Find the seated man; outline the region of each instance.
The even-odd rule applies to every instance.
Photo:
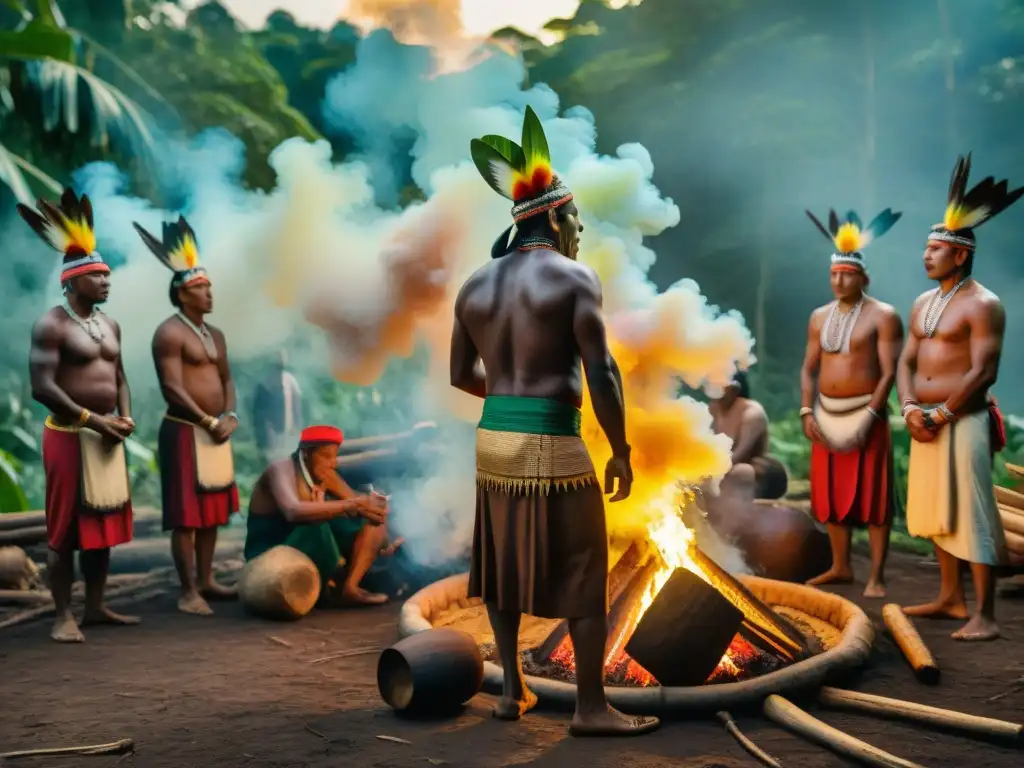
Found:
[[[780,461],[768,454],[769,437],[767,416],[762,406],[751,398],[746,373],[738,372],[722,397],[712,402],[709,407],[713,418],[713,428],[717,433],[727,435],[733,440],[732,457],[732,468],[721,481],[721,493],[728,496],[764,499],[777,499],[785,495],[788,485],[786,470]]]
[[[244,555],[249,561],[278,545],[290,546],[306,554],[318,569],[322,582],[321,596],[335,592],[334,579],[341,563],[347,566],[337,602],[344,605],[377,605],[387,601],[387,595],[367,592],[359,584],[379,554],[390,554],[400,542],[389,548],[386,521],[388,513],[387,498],[379,494],[357,495],[337,474],[337,453],[343,439],[342,430],[327,426],[313,426],[302,431],[297,451],[290,456],[271,463],[255,484],[250,502]]]

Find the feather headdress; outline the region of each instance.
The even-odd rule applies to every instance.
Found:
[[[967,192],[967,187],[971,166],[971,152],[965,157],[959,156],[951,176],[948,193],[946,211],[942,222],[932,226],[929,239],[949,243],[974,250],[976,242],[973,230],[1001,213],[1024,195],[1024,187],[1009,192],[1007,179],[996,182],[993,176],[986,177]]]
[[[522,127],[521,145],[502,136],[488,135],[470,141],[471,156],[482,177],[495,192],[513,202],[512,217],[517,222],[561,205],[571,200],[573,195],[554,173],[550,159],[548,144],[541,122],[532,108],[527,106]]]
[[[63,265],[60,279],[62,284],[75,277],[91,273],[109,273],[110,269],[96,250],[96,240],[92,207],[88,197],[84,194],[79,198],[72,189],[66,187],[57,205],[43,198],[36,201],[36,211],[19,202],[16,207],[21,216],[41,239],[57,251],[64,254]]]
[[[172,284],[176,287],[183,287],[210,282],[207,271],[199,262],[198,244],[194,231],[182,215],[176,223],[164,222],[162,230],[162,240],[159,240],[137,223],[132,223],[143,241],[160,262],[174,274]]]
[[[876,216],[866,228],[856,212],[850,210],[841,221],[834,209],[830,209],[827,228],[809,211],[805,211],[818,230],[833,244],[835,251],[832,255],[831,260],[834,269],[857,269],[867,274],[861,251],[876,239],[887,233],[903,214],[887,208]]]

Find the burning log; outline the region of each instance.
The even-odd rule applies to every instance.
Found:
[[[903,612],[900,606],[895,604],[886,604],[882,610],[883,620],[901,651],[914,670],[919,680],[923,683],[930,685],[938,683],[940,676],[940,671],[934,658],[910,619]]]
[[[699,568],[706,574],[713,585],[734,605],[742,611],[744,617],[741,633],[747,640],[763,649],[765,645],[778,656],[790,661],[806,657],[809,653],[806,640],[800,632],[755,596],[734,577],[719,566],[695,545],[691,551],[691,556]]]
[[[743,621],[743,612],[711,585],[695,574],[683,568],[677,567],[642,617],[625,647],[626,653],[651,674],[663,686],[690,686],[703,684],[715,669]]]
[[[631,583],[635,583],[639,570],[647,558],[650,563],[649,545],[645,542],[633,541],[613,567],[608,577],[608,591],[611,608],[610,617],[621,614],[622,596]],[[537,647],[533,654],[535,659],[542,662],[549,660],[568,635],[568,621],[561,621],[549,635],[542,644]]]
[[[1001,740],[1018,745],[1024,737],[1024,725],[996,719],[971,715],[959,712],[886,697],[828,687],[823,687],[819,693],[819,701],[828,707],[884,717],[904,720],[945,730],[949,729],[991,740]]]
[[[840,755],[864,764],[881,768],[924,768],[919,764],[908,761],[884,751],[834,728],[810,715],[783,697],[773,694],[766,699],[763,706],[763,712],[769,719],[803,737],[835,752]]]

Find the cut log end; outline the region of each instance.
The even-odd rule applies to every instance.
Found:
[[[644,614],[626,645],[626,653],[653,676],[663,686],[691,686],[703,684],[715,669],[743,621],[743,613],[716,589],[688,570],[680,568],[675,570]]]

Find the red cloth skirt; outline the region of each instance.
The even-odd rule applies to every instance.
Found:
[[[84,507],[81,502],[82,472],[81,449],[77,432],[67,431],[44,427],[42,438],[42,458],[45,476],[45,505],[48,546],[52,550],[61,554],[76,550],[102,550],[133,540],[133,514],[131,500],[118,510],[99,512]]]
[[[160,427],[158,443],[159,466],[161,475],[163,530],[186,529],[202,529],[226,525],[231,514],[239,510],[239,497],[236,484],[224,490],[209,492],[200,489],[197,475],[193,426],[164,418]]]
[[[862,449],[841,453],[831,451],[819,443],[813,443],[810,464],[811,503],[813,516],[821,523],[844,523],[866,525],[882,525],[891,521],[894,505],[893,490],[893,470],[890,429],[887,421],[879,420],[872,429]]]

